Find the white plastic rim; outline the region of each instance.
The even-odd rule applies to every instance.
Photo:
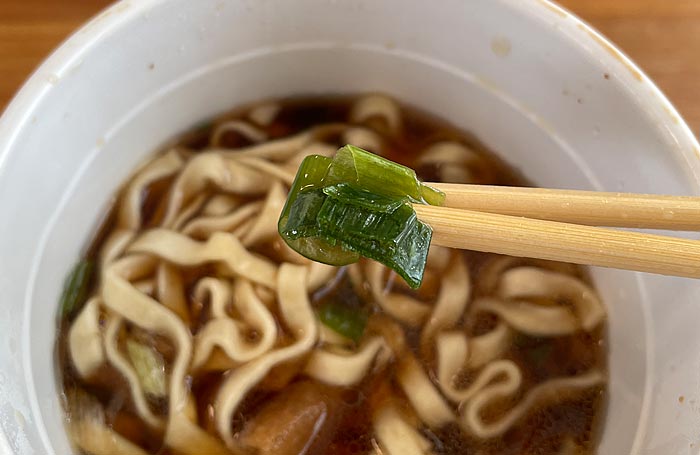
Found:
[[[428,0],[265,0],[145,0],[118,3],[90,22],[65,43],[31,76],[0,121],[0,334],[0,452],[14,454],[70,454],[62,423],[54,360],[56,305],[64,276],[85,247],[116,188],[137,164],[175,134],[234,106],[260,99],[298,94],[382,91],[436,114],[469,131],[541,186],[675,194],[700,194],[700,146],[671,104],[638,68],[597,33],[569,13],[542,0],[446,0],[438,4]],[[696,328],[700,315],[700,287],[696,281],[595,268],[592,274],[610,312],[609,340],[610,394],[599,453],[609,455],[632,453],[655,455],[700,453],[700,334]]]

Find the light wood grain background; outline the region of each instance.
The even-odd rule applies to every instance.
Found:
[[[674,103],[696,134],[700,134],[700,0],[560,0],[561,4],[593,25],[614,42],[646,71]],[[58,44],[85,21],[111,2],[108,0],[0,0],[0,110],[4,108],[16,91],[31,72]]]

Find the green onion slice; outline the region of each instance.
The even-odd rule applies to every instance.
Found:
[[[361,338],[364,332],[367,320],[367,316],[361,309],[352,307],[339,303],[330,302],[321,306],[318,311],[318,315],[321,322],[332,330],[357,343]]]
[[[413,170],[351,145],[346,145],[339,150],[333,159],[321,156],[311,156],[304,159],[293,184],[278,224],[279,232],[289,246],[301,254],[313,260],[333,265],[345,265],[356,261],[363,256],[379,261],[396,271],[414,289],[421,283],[432,232],[429,227],[417,219],[411,203],[440,205],[444,199],[444,193],[420,183]]]
[[[324,235],[340,242],[342,246],[361,255],[381,262],[399,273],[411,287],[417,288],[421,282],[432,232],[430,228],[417,219],[414,211],[405,198],[390,198],[359,189],[350,184],[340,184],[324,188],[327,198],[317,216],[318,225]]]
[[[126,347],[127,353],[145,393],[155,397],[163,397],[167,395],[165,371],[165,363],[162,355],[150,346],[128,338],[126,341]]]
[[[350,264],[359,261],[359,253],[345,249],[332,239],[325,238],[320,231],[315,220],[325,197],[322,191],[324,180],[331,163],[331,159],[321,155],[313,155],[305,158],[300,166],[278,223],[278,231],[287,244],[293,249],[302,255],[315,261],[338,266]]]
[[[435,202],[439,201],[434,189],[426,190],[417,177],[414,170],[396,163],[352,145],[346,145],[338,150],[329,168],[325,184],[344,183],[353,183],[366,190],[374,193],[388,196],[407,197],[413,202],[428,203],[424,195],[428,192],[428,197]]]
[[[66,279],[60,300],[60,306],[62,317],[69,317],[79,310],[86,301],[93,270],[93,263],[88,260],[82,260],[76,264],[71,272]]]

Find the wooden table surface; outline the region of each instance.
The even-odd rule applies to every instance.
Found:
[[[696,134],[700,135],[700,0],[560,0],[561,4],[589,22],[607,36],[640,65],[670,98]],[[110,0],[0,0],[0,110],[4,108],[18,88],[36,66],[66,37],[82,23],[109,4]]]

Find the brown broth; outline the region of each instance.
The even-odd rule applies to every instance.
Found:
[[[442,455],[473,453],[488,455],[543,454],[556,453],[565,437],[571,438],[588,453],[595,453],[606,397],[606,387],[596,387],[571,400],[538,409],[499,438],[483,441],[472,438],[452,424],[438,430],[422,429],[424,436],[433,443],[435,454]],[[168,455],[172,452],[162,446],[163,435],[151,430],[136,415],[127,385],[117,371],[105,365],[91,382],[83,381],[77,374],[68,355],[67,333],[71,320],[60,320],[56,350],[58,380],[65,395],[79,389],[95,397],[105,409],[106,424],[153,454]],[[565,337],[539,338],[517,335],[505,357],[514,361],[522,370],[524,391],[547,378],[584,372],[593,367],[606,371],[606,332],[603,326],[590,333],[580,333]],[[387,158],[412,167],[419,152],[436,140],[455,140],[468,145],[482,156],[485,164],[477,177],[478,183],[520,186],[529,185],[518,171],[490,152],[473,137],[436,118],[414,108],[402,106],[404,127],[401,135],[391,138],[386,154]],[[348,398],[340,411],[338,430],[325,446],[312,445],[310,454],[367,454],[373,447],[370,409],[382,400],[385,391],[401,396],[397,386],[379,371],[364,380],[358,387],[341,391]],[[317,97],[285,99],[281,112],[265,130],[272,139],[300,132],[318,123],[345,122],[353,97]],[[373,317],[381,312],[368,296],[355,294],[346,274],[312,294],[312,304],[316,307],[328,301],[341,301],[351,306],[361,308]],[[206,431],[215,436],[212,403],[224,374],[211,372],[191,379],[191,389],[197,400],[199,424]],[[172,180],[164,179],[149,186],[142,197],[142,214],[146,226],[153,226],[162,215],[167,192]],[[280,393],[280,384],[264,383],[247,396],[234,418],[233,426],[238,429],[255,414],[257,408]],[[206,310],[200,302],[194,302],[192,289],[198,278],[214,272],[206,266],[182,270],[192,317],[190,328],[194,332],[200,327]],[[248,109],[242,108],[225,115],[204,127],[184,135],[175,142],[179,147],[196,151],[205,146],[211,125],[230,119],[240,118]],[[489,293],[488,284],[480,284],[480,273],[497,255],[464,251],[474,285],[473,295],[478,296]],[[87,251],[87,258],[94,259],[109,232],[118,226],[118,218],[112,209]],[[434,365],[435,359],[422,353],[418,345],[418,331],[404,328],[408,347],[425,365]],[[488,316],[463,321],[467,331],[473,335],[487,331],[495,323]],[[524,261],[548,268],[564,269],[586,282],[590,282],[584,268],[540,261]],[[238,147],[247,144],[237,134],[227,134],[223,136],[224,145]],[[434,168],[417,169],[422,179],[434,179]],[[328,137],[327,141],[341,147],[340,138]],[[295,370],[290,371],[286,380],[296,381]],[[165,416],[168,406],[153,407]],[[397,365],[390,362],[385,368],[392,371]]]

